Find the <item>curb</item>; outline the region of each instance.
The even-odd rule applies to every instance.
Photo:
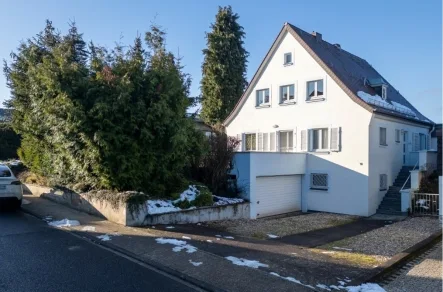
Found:
[[[129,251],[114,245],[110,243],[103,242],[98,240],[93,236],[89,234],[70,229],[56,229],[66,232],[71,233],[77,237],[83,238],[88,240],[95,244],[102,246],[120,253],[152,267],[153,268],[165,273],[173,276],[200,288],[207,291],[220,292],[227,292],[227,291],[216,287],[208,283],[189,276],[179,271],[172,269],[157,262],[144,258],[142,258],[135,254]],[[21,209],[22,211],[40,219],[44,218],[42,216],[30,210],[26,209],[22,207]]]
[[[390,272],[401,266],[411,258],[434,245],[437,242],[442,240],[442,230],[441,230],[434,233],[425,239],[419,242],[405,250],[399,253],[394,256],[389,260],[381,265],[374,271],[370,273],[362,280],[356,281],[348,284],[355,284],[359,285],[361,283],[373,283],[378,282],[386,275]]]

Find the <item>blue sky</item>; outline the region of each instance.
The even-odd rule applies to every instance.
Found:
[[[17,0],[0,0],[0,10],[2,14],[0,21],[0,59],[9,60],[9,54],[18,46],[19,41],[34,35],[44,28],[45,19],[50,19],[56,27],[65,32],[68,27],[68,20],[75,20],[85,39],[110,47],[123,36],[123,43],[130,44],[135,36],[146,31],[153,20],[167,30],[167,47],[174,52],[180,52],[186,71],[192,75],[193,81],[191,93],[195,95],[199,93],[199,83],[201,76],[202,50],[206,43],[204,37],[214,19],[218,6],[231,5],[240,16],[240,24],[244,27],[246,34],[245,47],[250,53],[247,76],[249,81],[286,20],[306,31],[317,31],[322,33],[324,39],[332,43],[340,43],[342,48],[365,59],[405,96],[420,111],[434,121],[441,122],[442,118],[442,13],[441,0],[411,1],[384,1],[380,0],[362,1],[343,0],[339,1],[261,1],[219,1],[205,0],[117,1],[113,0],[41,1],[37,5],[35,1]],[[3,74],[0,78],[0,105],[9,95]]]

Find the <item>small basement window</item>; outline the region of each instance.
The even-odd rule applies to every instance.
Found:
[[[310,182],[310,189],[317,190],[328,190],[328,174],[320,173],[311,173]]]
[[[380,174],[380,185],[379,190],[382,191],[386,191],[387,189],[387,174]]]
[[[285,53],[284,56],[284,65],[292,65],[292,53]]]
[[[248,151],[255,151],[257,150],[256,146],[257,147],[256,139],[256,135],[255,133],[253,134],[245,134],[245,141],[246,139],[245,150]]]

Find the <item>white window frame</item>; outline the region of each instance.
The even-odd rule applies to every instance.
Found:
[[[387,98],[387,87],[386,85],[382,85],[381,92],[382,92],[382,96],[381,96],[383,100],[386,100]]]
[[[245,132],[244,135],[244,151],[247,152],[257,152],[258,150],[258,133],[256,132]],[[255,150],[247,150],[247,135],[255,135]]]
[[[296,142],[296,138],[294,134],[295,132],[296,134],[296,130],[292,129],[287,129],[289,130],[282,130],[278,131],[278,135],[277,136],[279,140],[277,144],[278,144],[278,151],[276,152],[294,152],[294,146]],[[282,150],[282,146],[280,143],[280,141],[282,133],[291,133],[293,141],[292,142],[292,147],[289,148],[288,146],[285,147],[289,150],[287,151],[280,151]],[[286,135],[288,135],[287,140],[289,145],[289,134]]]
[[[322,171],[312,171],[309,176],[309,184],[310,190],[316,191],[320,191],[325,192],[329,191],[330,187],[330,177],[329,173]],[[313,183],[313,176],[316,175],[326,175],[327,185],[325,186],[314,186]]]
[[[326,85],[327,85],[325,77],[319,77],[321,78],[310,79],[312,80],[307,80],[305,84],[305,101],[308,102],[322,101],[326,100]],[[307,96],[309,95],[308,84],[311,82],[316,82],[314,87],[315,93],[316,95],[312,97]],[[322,81],[323,83],[323,94],[319,96],[317,94],[318,89],[317,88],[318,81]]]
[[[256,89],[255,92],[255,102],[256,108],[266,107],[270,107],[272,98],[272,92],[271,87],[267,87],[267,88]],[[261,91],[265,91],[268,90],[269,92],[269,100],[266,104],[266,102],[264,102],[260,104],[259,103],[258,93]]]
[[[331,127],[325,126],[323,127],[317,127],[308,129],[308,148],[310,152],[329,152],[330,150],[330,138],[331,132],[330,134]],[[328,134],[327,141],[327,147],[325,148],[314,149],[314,131],[318,131],[316,130],[321,130],[322,132],[326,130]],[[319,145],[323,145],[323,132],[319,136]]]
[[[283,61],[284,66],[294,65],[293,64],[293,56],[292,52],[287,52],[285,53],[284,54],[284,63]],[[290,55],[291,59],[291,61],[289,62],[286,61],[286,56],[289,55]]]
[[[384,147],[388,146],[387,140],[388,134],[387,135],[388,130],[387,132],[387,127],[379,127],[378,131],[379,133],[379,146],[383,146]],[[385,129],[385,144],[382,144],[382,140],[381,129]]]
[[[379,191],[387,191],[388,189],[388,175],[386,174],[380,174],[379,177]],[[383,175],[385,178],[385,185],[382,185],[383,178],[382,180]]]
[[[401,130],[399,129],[395,129],[395,141],[398,145],[401,141]]]
[[[278,89],[279,91],[279,105],[285,105],[292,104],[296,104],[297,102],[298,89],[297,82],[289,83],[291,82],[279,85]],[[282,88],[285,87],[287,87],[289,91],[290,86],[293,86],[294,88],[294,98],[293,100],[289,99],[289,95],[287,100],[283,100],[282,92]]]

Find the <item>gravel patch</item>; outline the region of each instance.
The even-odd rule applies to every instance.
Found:
[[[390,258],[428,237],[439,230],[441,230],[441,226],[438,219],[425,217],[408,218],[406,220],[382,227],[363,234],[325,245],[323,248],[330,249],[337,247],[352,249],[352,251],[368,255],[373,255],[379,260],[385,261],[390,259]]]
[[[208,223],[208,226],[226,231],[232,233],[247,237],[261,238],[264,239],[268,238],[268,233],[279,237],[306,232],[319,229],[328,228],[353,222],[360,217],[347,215],[326,213],[313,213],[311,214],[298,215],[284,218],[249,220],[234,220],[220,221]]]

